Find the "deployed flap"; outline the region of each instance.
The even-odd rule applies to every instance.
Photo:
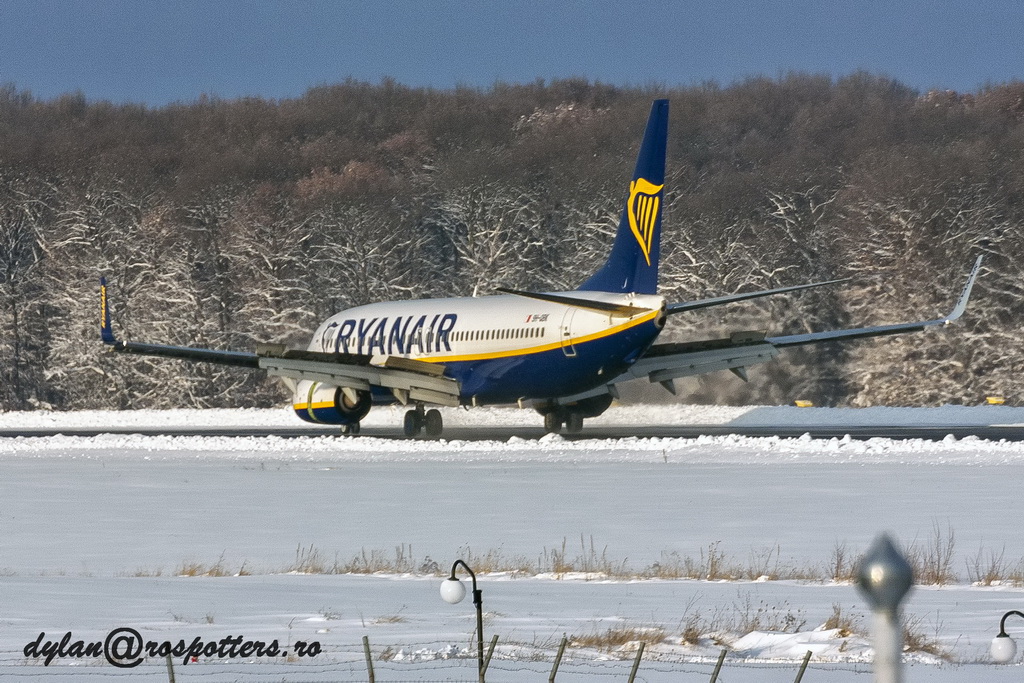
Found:
[[[646,377],[653,383],[724,370],[732,370],[744,368],[771,360],[779,354],[779,350],[769,343],[762,342],[735,346],[727,344],[715,348],[715,344],[709,343],[706,348],[698,350],[680,350],[672,353],[670,349],[658,349],[657,345],[650,349],[655,355],[646,355],[637,361],[628,372],[632,377]],[[621,375],[616,381],[622,381]]]
[[[385,368],[402,370],[434,377],[439,377],[444,374],[445,368],[442,364],[404,358],[396,356],[388,356],[383,364]]]
[[[616,384],[635,379],[646,379],[653,383],[659,383],[675,394],[674,379],[724,370],[737,370],[772,360],[781,352],[763,339],[763,333],[737,333],[728,338],[676,344],[655,344],[627,370],[608,384],[587,392],[559,399],[559,403],[568,403],[613,392]]]
[[[371,364],[372,356],[357,354],[326,352],[320,352],[289,348],[283,344],[277,344],[257,343],[256,348],[256,355],[260,357],[306,360],[367,366]]]
[[[268,374],[300,380],[308,380],[356,389],[367,390],[374,386],[397,390],[401,396],[410,400],[455,407],[459,405],[460,387],[456,380],[443,376],[444,367],[440,365],[389,357],[383,367],[372,365],[356,365],[319,360],[271,357],[259,357],[259,367],[266,370]],[[407,367],[408,362],[417,364],[415,369],[401,369],[395,365]],[[431,373],[423,372],[425,364],[431,366]]]

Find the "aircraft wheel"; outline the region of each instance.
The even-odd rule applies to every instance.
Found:
[[[424,420],[424,429],[425,433],[428,438],[436,438],[440,436],[443,430],[443,420],[439,411],[435,409],[431,409],[426,412]]]
[[[403,430],[406,437],[414,437],[419,434],[423,426],[422,422],[419,415],[416,410],[409,410],[404,414]]]
[[[341,431],[343,435],[358,435],[360,432],[360,423],[358,422],[347,424],[342,426]]]
[[[571,411],[567,413],[565,420],[565,426],[567,434],[577,434],[582,431],[584,419],[582,413],[575,411]]]
[[[544,414],[544,427],[546,432],[556,434],[560,432],[562,428],[562,419],[560,413],[557,411],[553,411]]]

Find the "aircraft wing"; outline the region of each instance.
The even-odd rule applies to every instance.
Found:
[[[675,395],[674,379],[704,374],[721,370],[731,370],[746,381],[745,368],[772,360],[779,354],[779,350],[766,340],[763,332],[742,332],[731,335],[730,338],[678,344],[655,344],[622,375],[615,379],[613,384],[627,380],[646,377],[650,382],[661,384]]]
[[[981,267],[982,257],[978,257],[953,310],[946,316],[932,320],[801,334],[769,337],[763,332],[736,332],[728,338],[685,343],[655,344],[625,372],[606,385],[584,394],[559,399],[559,403],[568,404],[593,396],[607,394],[617,395],[616,384],[633,379],[646,378],[653,383],[660,383],[671,393],[676,394],[673,380],[720,370],[730,370],[746,381],[746,367],[772,360],[784,348],[807,344],[858,339],[919,331],[934,326],[943,326],[958,320],[966,309],[970,294]]]
[[[397,400],[405,406],[410,400],[453,407],[460,405],[460,385],[455,379],[444,376],[444,365],[390,356],[386,357],[382,364],[376,364],[374,356],[350,356],[346,359],[338,359],[346,354],[321,353],[295,350],[283,350],[278,354],[270,350],[259,356],[259,367],[266,370],[268,374],[299,380],[308,380],[322,382],[335,386],[368,391],[374,387],[381,387],[390,390]]]
[[[335,386],[367,391],[376,386],[391,391],[398,401],[404,404],[411,400],[454,407],[459,405],[460,387],[457,381],[444,375],[444,365],[394,357],[376,357],[364,355],[323,353],[291,349],[275,344],[258,344],[255,352],[231,351],[117,340],[112,331],[105,279],[101,279],[101,339],[113,352],[152,356],[265,370],[268,375],[327,383]]]

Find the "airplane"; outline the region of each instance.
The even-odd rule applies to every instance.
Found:
[[[573,291],[535,292],[498,288],[499,294],[488,296],[380,302],[341,311],[319,324],[305,350],[260,343],[253,352],[174,346],[119,340],[113,335],[105,279],[101,279],[101,339],[112,351],[260,369],[293,382],[292,408],[298,417],[308,422],[340,426],[342,434],[356,435],[373,404],[405,404],[403,431],[408,436],[441,437],[443,418],[435,406],[474,406],[515,403],[541,413],[547,432],[580,433],[585,419],[601,415],[618,395],[618,383],[644,377],[676,394],[674,379],[728,369],[746,381],[746,368],[770,360],[791,346],[912,332],[952,323],[963,314],[982,263],[979,257],[951,314],[932,320],[771,337],[762,332],[738,332],[726,338],[683,343],[655,344],[670,315],[845,282],[833,280],[671,304],[657,293],[669,104],[668,99],[653,102],[615,238],[606,262]]]

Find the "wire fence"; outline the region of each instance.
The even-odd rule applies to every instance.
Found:
[[[479,681],[477,649],[436,642],[407,642],[399,644],[372,644],[366,639],[358,643],[326,643],[315,657],[220,658],[144,657],[125,669],[110,663],[103,655],[54,657],[48,666],[43,659],[27,656],[23,650],[0,650],[0,679],[40,681],[82,681],[130,680],[219,683],[223,681],[280,681],[284,683],[330,683],[336,681],[368,681],[372,683],[428,683],[432,681]],[[741,669],[773,672],[773,680],[793,680],[814,683],[815,673],[840,671],[853,676],[872,673],[869,665],[862,663],[810,662],[764,662],[738,658],[729,660],[727,651],[723,651],[724,667],[716,657],[701,657],[657,650],[645,652],[642,646],[634,653],[565,649],[565,639],[556,653],[550,644],[498,643],[486,664],[486,678],[494,682],[527,680],[570,681],[582,680],[661,681],[728,681],[728,672]],[[793,677],[778,678],[788,670]]]

